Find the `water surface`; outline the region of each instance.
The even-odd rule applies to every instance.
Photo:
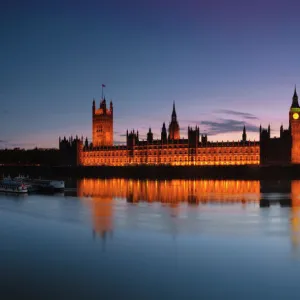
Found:
[[[17,196],[11,195],[0,195],[0,299],[220,299],[289,299],[299,295],[300,257],[300,218],[300,181],[267,183],[256,181],[188,181],[184,180],[162,181],[139,181],[119,179],[103,180],[86,179],[70,183],[71,189],[66,193],[52,196],[40,195]],[[270,207],[262,207],[261,200],[270,202]]]

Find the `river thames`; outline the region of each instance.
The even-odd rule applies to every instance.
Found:
[[[67,181],[68,190],[63,194],[47,195],[0,195],[0,299],[257,299],[291,299],[299,296],[300,256],[300,181],[269,182],[229,180],[193,180],[143,181],[119,179],[84,179],[76,181],[72,180]]]

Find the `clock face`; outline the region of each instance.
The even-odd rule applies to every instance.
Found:
[[[298,118],[299,120],[299,114],[298,113],[294,113],[293,115],[293,119],[297,120]]]

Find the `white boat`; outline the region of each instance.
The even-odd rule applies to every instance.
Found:
[[[63,181],[51,180],[35,179],[34,179],[30,182],[34,185],[40,185],[46,187],[44,186],[49,186],[53,188],[55,192],[62,191],[64,191],[65,187],[65,182]]]
[[[34,186],[31,182],[30,184],[30,180],[28,176],[26,177],[20,175],[18,176],[13,178],[13,181],[23,184],[26,188],[27,187],[28,192],[35,192],[39,191],[38,187]]]
[[[15,181],[30,186],[30,188],[37,188],[41,187],[44,188],[49,187],[53,189],[53,191],[57,192],[61,191],[60,192],[64,191],[65,187],[65,183],[64,181],[54,180],[33,179],[32,179],[28,177],[20,176],[19,174],[19,176],[14,178]]]
[[[10,179],[11,178],[4,178],[4,179],[0,181],[0,192],[11,193],[17,193],[24,194],[28,192],[28,190],[26,186],[24,184],[16,182],[15,181]]]

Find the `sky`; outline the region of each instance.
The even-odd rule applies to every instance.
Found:
[[[116,144],[124,142],[127,129],[139,130],[141,138],[145,138],[150,126],[155,138],[159,138],[162,122],[170,123],[173,100],[176,104],[177,116],[182,136],[187,137],[187,127],[198,125],[201,133],[206,133],[211,141],[241,140],[243,126],[246,125],[248,140],[259,140],[258,128],[260,124],[266,128],[270,122],[272,136],[278,136],[280,125],[288,126],[288,115],[295,84],[300,85],[300,2],[291,0],[202,0],[151,0],[70,1],[62,0],[25,1],[1,0],[0,8],[0,148],[58,147],[58,136],[82,135],[91,139],[92,133],[92,102],[94,97],[100,105],[102,83],[106,85],[104,91],[107,101],[112,99],[114,106],[114,140]]]

